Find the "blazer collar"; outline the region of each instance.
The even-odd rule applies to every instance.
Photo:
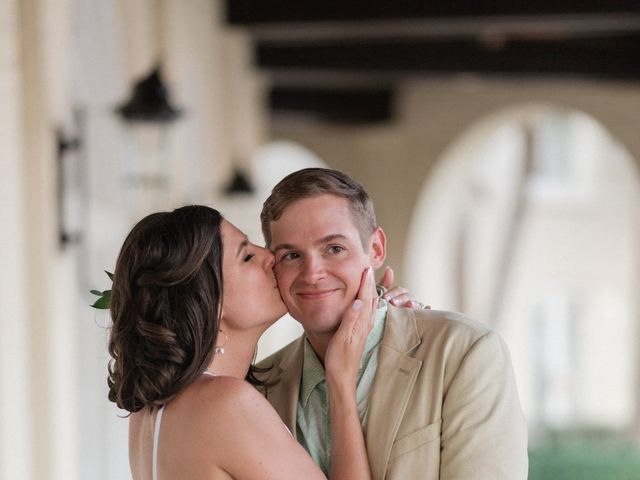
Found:
[[[392,447],[421,367],[423,362],[409,355],[420,344],[421,340],[413,310],[406,308],[395,308],[390,305],[383,340],[380,346],[378,366],[369,403],[368,423],[365,439],[372,476],[378,479],[384,478]]]
[[[422,342],[414,312],[411,308],[397,307],[390,306],[388,308],[387,319],[383,338],[382,345],[401,353],[407,353],[416,348]]]

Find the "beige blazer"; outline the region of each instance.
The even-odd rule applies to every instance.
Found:
[[[446,479],[451,480],[526,480],[528,470],[526,425],[520,406],[509,353],[501,338],[485,326],[456,313],[430,310],[414,310],[390,306],[369,405],[368,426],[365,436],[372,476],[376,480]],[[304,337],[301,337],[263,361],[260,366],[273,365],[269,379],[278,383],[267,389],[266,395],[292,433],[296,434],[296,412],[302,368]]]

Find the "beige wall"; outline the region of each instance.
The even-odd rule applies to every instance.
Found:
[[[26,403],[30,397],[27,342],[28,328],[26,310],[25,274],[26,260],[26,237],[24,217],[25,210],[22,200],[24,193],[24,168],[21,150],[21,74],[19,66],[20,54],[18,2],[14,0],[0,0],[0,97],[2,105],[0,112],[0,164],[2,172],[0,176],[0,222],[2,230],[0,237],[0,247],[2,262],[0,270],[0,386],[0,478],[26,478],[29,472],[31,425]]]
[[[388,261],[397,271],[402,282],[403,252],[407,243],[407,235],[416,201],[434,165],[463,132],[488,115],[524,104],[552,104],[586,112],[604,125],[629,151],[636,161],[640,161],[640,137],[637,133],[639,120],[640,86],[633,84],[562,80],[556,81],[463,80],[417,80],[404,82],[399,90],[394,121],[386,125],[363,127],[346,127],[278,121],[272,127],[272,138],[297,141],[312,150],[332,167],[347,171],[363,182],[374,199],[379,222],[385,229],[389,240]]]

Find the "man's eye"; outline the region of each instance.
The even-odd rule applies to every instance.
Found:
[[[251,260],[254,256],[254,254],[252,253],[248,253],[243,259],[244,262],[247,262]]]
[[[340,253],[345,250],[344,247],[337,245],[333,245],[335,246],[330,246],[328,249],[329,252],[333,254],[337,254]]]
[[[291,252],[287,253],[281,257],[281,260],[289,261],[294,260],[300,257],[300,256],[298,253],[294,252]]]

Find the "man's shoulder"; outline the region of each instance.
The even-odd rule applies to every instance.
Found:
[[[482,338],[498,336],[489,326],[465,315],[457,312],[441,310],[421,309],[390,308],[388,319],[392,324],[388,330],[394,329],[394,334],[409,335],[413,327],[423,346],[445,343],[449,344],[453,343],[463,346],[469,347]]]
[[[414,309],[413,311],[418,327],[424,330],[443,330],[458,334],[476,336],[482,336],[491,332],[491,328],[485,324],[464,314],[452,311],[424,309]]]

